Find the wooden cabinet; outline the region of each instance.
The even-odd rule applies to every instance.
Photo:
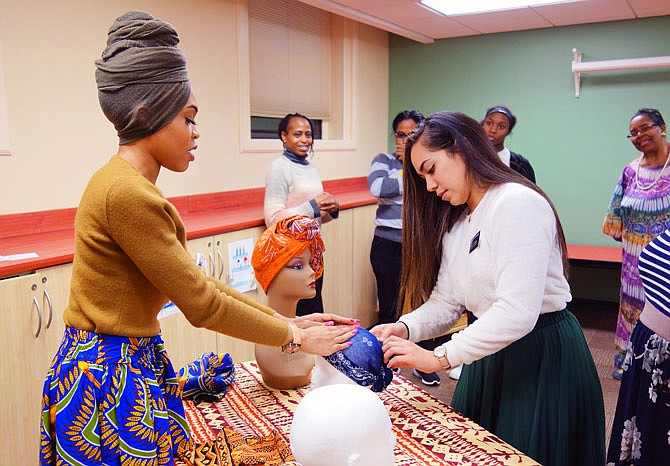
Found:
[[[370,252],[375,229],[374,222],[377,208],[376,204],[352,209],[354,234],[353,233],[352,256],[353,271],[352,276],[352,293],[356,317],[361,319],[361,325],[366,328],[377,323],[378,318],[377,311],[376,281],[370,260]]]
[[[321,226],[322,235],[326,250],[323,257],[325,267],[322,293],[325,312],[337,314],[347,317],[356,317],[351,287],[353,270],[351,245],[353,241],[353,216],[351,210],[340,211],[339,218]]]
[[[29,275],[0,280],[0,311],[3,315],[5,332],[0,342],[0,349],[3,355],[3,362],[0,368],[0,388],[2,395],[0,406],[0,434],[2,438],[2,464],[38,465],[39,445],[39,424],[41,413],[41,395],[46,372],[63,336],[62,314],[67,301],[71,271],[71,264],[49,268]]]
[[[375,205],[341,211],[339,218],[322,226],[322,233],[326,249],[324,256],[325,267],[323,295],[325,311],[360,319],[362,326],[367,327],[377,322],[376,309],[376,285],[369,258],[371,244],[374,231]]]

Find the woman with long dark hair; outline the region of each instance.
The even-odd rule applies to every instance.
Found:
[[[428,117],[408,138],[405,161],[405,206],[403,218],[403,252],[402,291],[414,310],[395,323],[378,326],[371,331],[382,341],[389,368],[410,366],[427,372],[465,364],[452,400],[452,407],[544,465],[603,465],[605,458],[605,432],[603,398],[598,375],[578,321],[565,307],[571,297],[568,283],[566,246],[561,224],[551,201],[537,186],[505,165],[498,157],[478,121],[458,112],[438,112]],[[431,352],[412,343],[446,333],[466,308],[478,319]]]

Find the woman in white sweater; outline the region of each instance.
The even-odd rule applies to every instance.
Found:
[[[602,392],[594,363],[576,318],[565,308],[571,297],[568,283],[566,245],[561,225],[551,201],[539,188],[502,163],[478,122],[459,112],[437,112],[426,119],[408,138],[404,165],[406,202],[403,217],[403,266],[401,291],[415,310],[394,323],[376,327],[372,331],[382,342],[389,368],[409,366],[428,372],[465,364],[451,404],[454,408],[544,465],[603,465],[605,460],[605,430]],[[431,353],[412,342],[446,334],[466,308],[478,319]]]

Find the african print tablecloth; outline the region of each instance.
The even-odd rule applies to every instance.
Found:
[[[454,466],[458,465],[475,466],[539,466],[539,464],[521,453],[469,419],[464,417],[401,376],[397,374],[386,390],[378,394],[388,410],[397,441],[395,451],[395,466]],[[184,402],[187,418],[191,428],[193,439],[197,442],[215,441],[224,428],[233,430],[239,435],[252,437],[268,437],[277,431],[288,442],[293,413],[302,397],[308,393],[309,387],[296,390],[275,390],[264,385],[255,362],[236,363],[235,382],[221,401],[213,402]]]

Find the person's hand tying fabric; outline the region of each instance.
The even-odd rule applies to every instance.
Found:
[[[393,372],[385,365],[384,356],[381,344],[374,335],[362,327],[349,341],[351,345],[347,348],[324,357],[317,357],[314,371],[312,372],[311,385],[312,389],[326,385],[339,384],[355,384],[369,389],[376,392],[381,392],[392,382]]]

